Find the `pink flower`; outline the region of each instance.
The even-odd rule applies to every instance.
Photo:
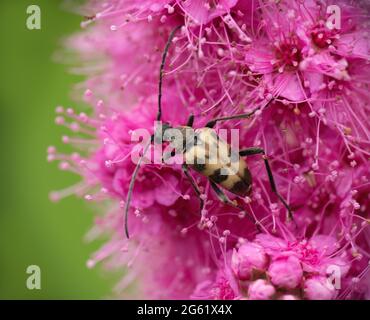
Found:
[[[267,272],[270,278],[272,283],[277,286],[288,289],[294,289],[299,285],[302,280],[303,272],[299,259],[294,256],[289,256],[285,258],[281,258],[276,260],[271,263]]]
[[[223,268],[219,270],[216,277],[210,277],[200,285],[192,296],[197,297],[210,298],[215,297],[215,292],[222,292],[223,297],[227,291],[227,296],[242,299],[319,299],[322,295],[331,293],[329,297],[333,298],[338,295],[340,288],[335,287],[339,284],[344,287],[351,288],[345,283],[349,280],[347,276],[349,263],[345,251],[338,256],[334,239],[328,236],[318,235],[308,241],[289,241],[279,238],[261,234],[253,241],[241,244],[238,250],[234,249],[232,256],[228,254],[224,257],[226,265],[230,264],[234,273],[226,272]],[[323,287],[324,283],[328,287]]]
[[[241,296],[237,280],[234,277],[230,268],[228,264],[226,266],[218,271],[214,282],[209,279],[198,284],[191,296],[192,299],[207,299],[228,300],[239,299]],[[227,255],[230,256],[230,254]]]
[[[326,276],[328,266],[336,266],[341,269],[343,277],[348,272],[349,264],[346,252],[339,256],[334,254],[337,250],[339,245],[334,238],[324,235],[318,235],[309,240],[295,241],[288,241],[267,235],[257,235],[256,242],[263,246],[267,254],[271,256],[273,260],[278,262],[275,267],[273,262],[269,268],[268,273],[272,272],[272,278],[275,273],[277,277],[281,276],[281,280],[284,284],[284,274],[288,277],[292,276],[292,285],[298,282],[302,277],[302,271],[308,272],[319,273]],[[284,270],[284,265],[286,266],[287,270]],[[273,266],[271,271],[271,266]]]
[[[272,298],[272,297],[275,293],[275,289],[272,285],[268,284],[266,280],[259,279],[255,281],[249,286],[248,294],[248,298],[251,300],[268,300]]]
[[[183,2],[178,0],[177,2],[179,6],[181,6],[185,13],[189,15],[196,23],[201,24],[206,24],[215,18],[230,12],[230,9],[234,7],[239,0],[218,0],[214,1],[200,0],[187,0]]]
[[[335,290],[333,286],[329,283],[327,278],[320,276],[315,276],[305,281],[304,289],[305,297],[310,300],[330,300],[334,298],[335,296]]]
[[[254,271],[264,271],[266,267],[267,261],[267,257],[264,251],[263,247],[251,242],[246,243],[241,245],[239,249],[233,251],[232,260],[232,269],[235,275],[241,280],[248,280],[251,276]]]

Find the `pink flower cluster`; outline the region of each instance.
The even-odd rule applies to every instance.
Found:
[[[83,180],[76,185],[51,194],[53,201],[74,193],[98,204],[104,214],[98,216],[88,238],[108,237],[108,242],[87,261],[90,268],[102,261],[107,268],[124,270],[124,276],[115,289],[121,296],[174,299],[202,298],[213,299],[370,299],[370,233],[369,229],[370,187],[369,159],[370,155],[370,101],[369,90],[370,72],[369,9],[366,1],[273,0],[91,0],[78,11],[84,16],[81,32],[67,40],[66,47],[77,54],[78,63],[73,70],[86,76],[86,81],[77,87],[77,94],[84,92],[84,100],[92,109],[81,113],[71,108],[57,107],[56,124],[68,127],[74,135],[62,137],[63,142],[74,146],[78,152],[66,155],[49,146],[48,161],[58,160],[61,168],[79,174]],[[180,29],[173,39],[165,67],[163,87],[163,120],[174,126],[184,124],[191,113],[195,114],[195,128],[201,127],[214,118],[259,109],[252,118],[220,122],[216,128],[239,128],[241,149],[253,146],[264,148],[269,157],[278,189],[294,211],[294,222],[287,222],[285,209],[271,190],[261,156],[248,157],[247,161],[253,178],[253,193],[245,199],[225,192],[259,222],[262,231],[257,230],[244,213],[218,200],[204,176],[190,172],[201,189],[205,207],[199,215],[199,199],[178,165],[146,164],[139,171],[130,205],[129,217],[130,239],[125,239],[123,208],[135,164],[130,160],[135,145],[131,140],[131,133],[137,129],[147,129],[152,133],[157,110],[159,67],[163,50],[171,30],[180,25]],[[340,28],[329,28],[327,22],[333,12],[326,9],[332,5],[340,9]],[[272,99],[272,103],[265,108],[265,103]]]
[[[350,267],[350,261],[345,251],[333,253],[337,250],[338,244],[334,238],[330,236],[316,235],[309,240],[291,241],[260,233],[253,242],[240,239],[229,260],[223,267],[222,271],[217,274],[215,282],[205,281],[199,285],[193,297],[220,299],[226,298],[259,300],[274,299],[290,300],[305,299],[325,300],[333,299],[338,296],[341,285],[340,281],[347,275]]]

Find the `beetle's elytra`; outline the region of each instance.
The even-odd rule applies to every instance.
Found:
[[[195,143],[188,145],[184,151],[184,162],[191,168],[210,179],[210,180],[236,195],[244,197],[251,193],[252,181],[251,174],[244,159],[232,150],[231,146],[223,140],[210,128],[200,128],[195,130],[195,134],[197,138]],[[200,157],[202,161],[197,161]]]

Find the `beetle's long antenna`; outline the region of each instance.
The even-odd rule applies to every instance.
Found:
[[[152,136],[150,140],[143,150],[143,153],[139,159],[133,173],[130,181],[129,188],[126,199],[125,203],[124,216],[124,225],[126,237],[129,238],[128,223],[128,211],[129,211],[132,194],[138,172],[140,168],[143,159],[151,143],[155,136]],[[172,30],[168,39],[164,50],[162,55],[162,59],[160,67],[159,78],[158,104],[157,122],[161,120],[162,110],[161,104],[162,98],[162,92],[163,72],[166,60],[167,54],[175,34],[182,26],[178,26]]]
[[[143,152],[138,161],[130,181],[129,188],[126,199],[125,203],[124,216],[124,224],[126,237],[129,239],[128,222],[128,213],[130,205],[131,199],[132,194],[135,183],[136,177],[140,168],[143,159],[151,143],[152,138],[145,147],[144,146]]]
[[[176,28],[172,30],[168,39],[164,50],[162,56],[162,61],[160,66],[159,79],[159,83],[158,102],[158,106],[157,121],[161,121],[162,111],[161,101],[162,99],[162,88],[163,74],[163,70],[165,65],[167,54],[169,50],[171,44],[176,32],[183,26],[177,26]]]

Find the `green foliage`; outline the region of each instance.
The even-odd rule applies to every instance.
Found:
[[[66,66],[53,62],[52,58],[62,38],[78,30],[81,18],[65,11],[61,7],[62,1],[39,0],[30,2],[25,0],[9,1],[0,2],[0,35],[1,39],[0,60],[0,122],[1,155],[0,174],[2,181],[1,186],[0,235],[0,299],[98,299],[110,294],[113,279],[106,279],[99,267],[92,270],[86,269],[86,260],[99,244],[87,244],[83,242],[83,236],[92,224],[92,211],[79,199],[70,198],[56,204],[49,202],[48,195],[50,190],[66,187],[79,180],[79,178],[58,170],[55,163],[51,164],[46,162],[46,149],[51,143],[63,148],[60,138],[65,130],[54,125],[55,107],[60,104],[67,106],[75,103],[68,98],[74,84],[82,79],[68,74]],[[35,3],[41,7],[42,29],[29,31],[26,27],[26,7]],[[26,285],[26,267],[33,264],[40,266],[42,275],[41,290],[27,290]]]

